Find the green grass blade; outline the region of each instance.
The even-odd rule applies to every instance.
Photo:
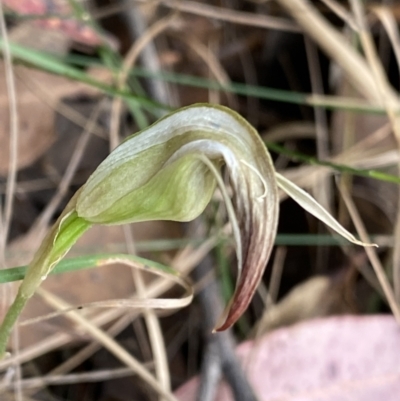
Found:
[[[337,97],[309,95],[309,94],[238,83],[233,83],[227,86],[221,85],[217,82],[212,80],[189,75],[164,72],[155,74],[140,68],[136,68],[131,71],[132,76],[156,79],[160,79],[170,83],[181,85],[231,92],[239,95],[255,97],[263,99],[297,104],[322,107],[327,109],[352,111],[365,113],[384,114],[387,112],[381,107],[375,106],[358,99],[342,99]],[[120,96],[125,99],[137,100],[143,106],[164,110],[172,110],[169,106],[160,104],[140,95],[134,95],[130,92],[117,89],[94,79],[84,72],[67,64],[64,60],[45,53],[33,50],[11,43],[9,48],[14,58],[31,66],[93,86],[104,92],[113,96]],[[89,65],[89,58],[75,58],[74,61]],[[0,38],[0,51],[4,45],[2,38]],[[98,61],[92,64],[98,66]]]
[[[280,154],[283,154],[291,159],[295,161],[300,161],[305,162],[312,165],[316,165],[328,167],[332,169],[341,173],[345,173],[364,177],[373,178],[379,180],[393,183],[400,184],[400,177],[382,172],[382,171],[371,169],[359,169],[345,165],[320,160],[314,157],[308,156],[302,153],[295,151],[290,150],[284,147],[277,144],[268,142],[266,145],[268,149]]]
[[[119,90],[96,79],[95,79],[83,71],[69,65],[65,63],[60,59],[52,55],[30,49],[11,43],[10,44],[10,48],[13,58],[29,66],[43,70],[53,74],[63,76],[67,78],[87,84],[100,90],[101,91],[113,96],[119,96],[125,99],[134,101],[144,106],[158,109],[169,110],[168,106],[162,105],[144,96],[139,96],[125,90]],[[0,36],[0,51],[3,51],[4,45],[4,40]]]
[[[171,268],[156,262],[133,255],[121,254],[98,254],[94,255],[91,255],[61,260],[50,274],[58,274],[96,267],[103,264],[105,260],[112,259],[121,259],[130,260],[161,271],[176,276],[178,273]],[[4,283],[22,280],[25,276],[27,266],[21,266],[7,269],[0,270],[0,283]]]
[[[108,258],[129,258],[134,261],[151,266],[168,273],[177,274],[174,270],[168,267],[153,261],[136,256],[117,253],[108,253],[106,254],[97,254],[65,259],[59,262],[50,274],[58,274],[96,267],[103,261]],[[322,234],[305,234],[278,234],[275,241],[275,245],[292,246],[336,246],[340,245],[348,246],[352,245],[341,237],[336,235]],[[198,246],[205,239],[200,239],[195,241],[185,240],[177,240],[171,244],[173,240],[165,239],[154,244],[150,241],[141,244],[146,251],[161,251],[173,249],[191,243]],[[20,266],[1,270],[0,271],[0,284],[10,282],[22,280],[24,278],[27,266]],[[378,236],[372,236],[372,240],[389,246],[393,245],[386,237]],[[231,238],[221,238],[221,243],[231,242]]]
[[[147,70],[140,68],[131,69],[131,74],[135,76],[156,79],[160,79],[170,83],[181,85],[235,93],[235,94],[282,102],[321,107],[334,110],[343,110],[363,113],[386,114],[385,108],[369,104],[361,99],[344,98],[329,96],[318,96],[310,94],[257,86],[239,83],[232,83],[229,85],[221,85],[216,81],[200,77],[189,75],[165,72],[155,74]]]

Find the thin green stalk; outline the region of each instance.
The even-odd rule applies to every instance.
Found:
[[[233,83],[229,85],[222,85],[215,81],[195,76],[165,72],[155,74],[140,68],[136,68],[131,71],[131,76],[159,79],[175,84],[230,92],[246,96],[252,96],[258,98],[289,103],[321,107],[336,110],[343,110],[366,113],[385,114],[385,110],[381,107],[369,104],[358,99],[344,99],[326,96],[317,96],[303,93],[237,83]],[[113,96],[120,96],[125,99],[130,99],[136,101],[143,107],[153,109],[172,110],[169,106],[160,104],[144,96],[134,95],[128,91],[121,90],[94,79],[88,74],[67,64],[64,60],[48,54],[30,49],[14,44],[10,44],[11,53],[16,60],[51,73],[69,78],[87,84]],[[0,51],[4,45],[3,39],[0,37]],[[112,70],[117,69],[117,66],[108,66]]]
[[[327,234],[312,234],[305,233],[301,234],[279,234],[276,236],[275,245],[290,246],[352,246],[347,241],[338,236]],[[100,261],[108,259],[125,259],[129,256],[119,253],[97,253],[99,254],[89,255],[65,259],[59,262],[50,274],[61,274],[96,267]],[[160,240],[137,242],[137,249],[141,251],[151,252],[167,251],[172,249],[176,249],[189,244],[197,246],[205,242],[207,238],[199,239]],[[0,284],[23,280],[26,274],[27,266],[19,266],[0,270]],[[393,240],[390,236],[376,235],[371,235],[371,240],[381,246],[389,247],[393,247]],[[167,268],[152,261],[132,255],[128,257],[139,263],[152,266],[170,273]],[[232,243],[232,238],[228,237],[220,237],[220,243]],[[124,249],[124,243],[111,244],[113,249]]]
[[[11,332],[18,318],[26,304],[29,298],[25,296],[18,292],[16,297],[12,304],[9,308],[0,328],[0,361],[4,357]]]
[[[20,286],[14,302],[10,307],[0,327],[0,359],[4,356],[11,331],[26,303],[32,296],[39,285],[44,280],[54,267],[65,255],[73,245],[92,224],[77,216],[75,211],[70,211],[67,206],[64,213],[58,220],[46,237],[26,271],[25,279]],[[73,204],[74,198],[71,203]]]
[[[275,143],[267,142],[266,145],[269,149],[277,153],[285,155],[296,161],[302,161],[308,163],[308,164],[324,166],[343,173],[348,173],[353,175],[377,179],[383,181],[400,184],[400,177],[382,172],[382,171],[371,169],[359,169],[342,164],[338,164],[331,162],[320,160],[314,157],[308,156],[302,153],[295,151],[290,150],[286,148]]]
[[[159,104],[146,97],[132,94],[132,92],[124,90],[119,90],[92,77],[88,74],[76,68],[70,66],[64,63],[58,58],[52,55],[30,49],[11,43],[10,44],[10,52],[16,60],[53,74],[63,76],[67,78],[87,84],[104,92],[113,96],[120,96],[125,99],[129,99],[134,100],[143,105],[148,107],[167,110],[169,109],[167,106]],[[0,36],[0,50],[2,53],[4,46],[4,40]]]
[[[170,83],[181,85],[203,88],[234,93],[239,95],[255,97],[261,99],[304,105],[319,107],[335,110],[344,110],[364,113],[381,114],[386,114],[385,110],[377,105],[373,105],[359,99],[332,97],[334,96],[320,96],[304,93],[284,90],[267,87],[263,87],[239,83],[231,83],[228,85],[222,85],[216,81],[196,76],[166,72],[162,72],[155,74],[139,67],[132,69],[131,74],[135,76],[156,79],[160,79]]]

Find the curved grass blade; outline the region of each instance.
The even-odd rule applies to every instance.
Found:
[[[365,243],[356,239],[354,235],[347,230],[308,193],[277,172],[276,175],[278,186],[303,208],[311,214],[320,220],[332,229],[351,242],[358,245],[365,246],[378,246],[374,244]]]
[[[286,148],[275,143],[267,142],[266,145],[268,149],[280,154],[287,156],[293,160],[305,162],[312,165],[317,165],[327,167],[342,173],[353,174],[351,175],[366,177],[397,184],[400,184],[400,177],[394,175],[388,174],[378,170],[372,169],[361,169],[352,167],[347,165],[335,163],[327,161],[320,160],[314,157],[308,156],[304,154],[297,151],[293,151]]]

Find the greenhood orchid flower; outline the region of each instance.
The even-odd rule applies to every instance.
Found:
[[[260,281],[271,252],[276,234],[279,211],[278,185],[304,207],[350,241],[361,244],[331,216],[309,195],[276,172],[269,154],[255,129],[243,118],[235,112],[225,107],[206,104],[199,104],[181,109],[165,117],[146,129],[129,137],[107,157],[74,196],[43,242],[29,266],[26,276],[21,285],[15,303],[20,311],[43,280],[82,234],[94,224],[112,225],[151,220],[191,221],[202,213],[210,201],[216,187],[219,187],[225,202],[235,240],[239,272],[235,292],[224,314],[216,326],[217,331],[229,328],[247,308]],[[0,348],[2,347],[16,318],[15,313],[8,313],[0,330]],[[221,173],[223,166],[230,182],[224,182]]]
[[[218,181],[222,192],[227,193],[220,174],[220,167],[225,164],[233,195],[232,205],[229,196],[225,196],[236,242],[239,272],[238,286],[226,316],[217,329],[222,330],[232,325],[248,305],[261,277],[273,245],[277,226],[279,202],[274,168],[268,152],[255,129],[244,119],[229,109],[219,106],[199,105],[183,109],[159,121],[149,128],[127,139],[102,163],[84,186],[77,199],[76,211],[79,216],[92,223],[115,224],[157,219],[162,220],[189,221],[201,214],[209,202]]]

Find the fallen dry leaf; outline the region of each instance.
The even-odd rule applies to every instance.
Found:
[[[105,43],[101,35],[88,25],[78,19],[74,16],[72,8],[68,2],[59,0],[1,0],[5,6],[16,13],[23,15],[30,15],[43,16],[43,19],[37,19],[33,22],[49,31],[56,31],[61,32],[72,41],[93,47],[99,46]]]
[[[375,401],[379,400],[398,401],[400,392],[400,329],[392,316],[347,316],[315,320],[297,325],[288,329],[280,329],[262,338],[256,343],[249,341],[239,346],[237,352],[260,401]],[[194,378],[175,392],[176,397],[181,401],[195,401],[199,378]],[[234,401],[226,386],[222,385],[215,399],[219,401]]]
[[[70,48],[70,39],[62,31],[50,30],[40,26],[33,21],[28,21],[20,23],[10,31],[10,41],[17,44],[32,50],[40,51],[57,56],[61,58],[67,55]]]
[[[44,104],[19,80],[16,80],[16,87],[18,107],[19,123],[18,160],[18,169],[28,166],[44,153],[52,143],[54,139],[54,111],[49,107]],[[8,172],[9,160],[9,109],[6,84],[4,64],[0,63],[0,120],[2,123],[0,129],[0,142],[2,145],[0,148],[0,175],[4,175]],[[32,71],[44,82],[48,78],[48,74]],[[16,75],[21,69],[25,69],[25,67],[15,67]],[[50,85],[57,83],[47,81]]]
[[[16,91],[19,122],[18,149],[18,159],[17,168],[21,169],[29,165],[42,156],[54,141],[55,105],[64,97],[80,95],[92,96],[99,92],[95,89],[91,88],[86,85],[74,82],[65,78],[49,74],[45,72],[17,65],[13,67],[16,79]],[[0,127],[0,175],[5,175],[9,167],[9,109],[4,68],[4,64],[0,62],[0,119],[2,123]],[[96,70],[92,75],[103,79],[107,79],[105,74]]]
[[[314,276],[293,288],[283,299],[266,310],[258,323],[256,331],[257,336],[264,334],[268,331],[281,327],[285,327],[312,318],[356,312],[355,307],[346,297],[346,289],[343,283],[344,277],[340,280],[325,276]]]

